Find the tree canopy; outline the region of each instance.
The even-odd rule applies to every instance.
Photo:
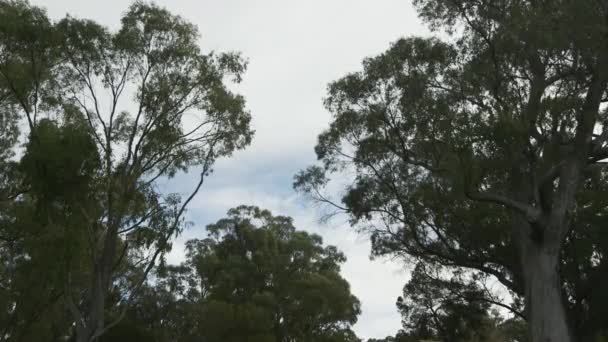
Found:
[[[592,204],[602,201],[606,175],[603,160],[607,155],[606,101],[608,8],[601,1],[506,1],[416,0],[415,4],[422,18],[435,30],[443,32],[445,39],[413,37],[396,40],[386,52],[363,61],[363,71],[349,74],[330,84],[325,104],[334,117],[329,128],[319,136],[316,152],[321,164],[307,169],[296,177],[295,187],[350,214],[353,223],[368,229],[371,234],[374,255],[399,255],[436,265],[467,269],[494,277],[525,304],[524,312],[533,341],[568,341],[589,333],[578,314],[585,310],[578,306],[579,313],[570,311],[579,296],[596,296],[590,288],[576,290],[567,282],[578,282],[575,268],[594,273],[604,268],[599,258],[573,260],[572,246],[584,243],[587,257],[601,253],[600,240],[580,241],[603,220],[603,209]],[[344,189],[341,205],[321,190],[340,171],[353,171],[356,176]]]
[[[315,341],[328,342],[359,341],[351,329],[360,312],[360,302],[351,294],[348,282],[339,275],[340,266],[345,260],[344,255],[333,246],[323,246],[320,236],[296,230],[290,217],[272,215],[269,211],[250,206],[240,206],[229,211],[227,217],[207,227],[209,238],[188,241],[186,262],[178,266],[170,266],[161,272],[156,284],[136,303],[124,323],[104,338],[110,341],[127,340],[136,334],[147,333],[150,341],[255,341],[264,342]]]

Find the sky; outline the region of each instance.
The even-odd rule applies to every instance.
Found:
[[[361,338],[382,337],[395,333],[401,326],[395,302],[408,278],[407,267],[395,260],[369,260],[370,246],[368,238],[354,232],[347,224],[347,218],[338,216],[326,223],[320,223],[321,212],[318,207],[293,191],[291,186],[294,174],[315,162],[314,147],[317,137],[329,124],[331,117],[322,104],[328,83],[360,68],[363,59],[383,52],[394,41],[401,37],[416,35],[428,35],[428,31],[418,18],[410,0],[156,0],[157,4],[197,25],[201,34],[200,45],[204,51],[239,51],[249,62],[244,81],[234,89],[245,96],[256,134],[251,146],[228,159],[220,160],[202,190],[189,207],[188,217],[194,224],[175,243],[169,259],[176,263],[183,259],[183,245],[186,240],[204,235],[206,225],[223,217],[227,210],[240,204],[255,205],[279,214],[293,217],[297,228],[320,234],[326,243],[338,246],[348,257],[341,274],[351,283],[351,290],[362,302],[362,313],[354,329]],[[128,8],[129,0],[29,0],[32,4],[45,7],[52,18],[59,19],[69,14],[75,17],[92,19],[113,29],[119,27],[121,14]],[[197,173],[178,175],[165,186],[185,195],[197,181]]]

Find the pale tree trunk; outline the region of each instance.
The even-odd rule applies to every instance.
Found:
[[[561,247],[569,226],[569,209],[572,205],[576,188],[579,170],[576,163],[572,163],[562,168],[561,176],[571,181],[562,183],[559,196],[555,196],[552,208],[545,208],[544,212],[539,209],[533,221],[520,215],[514,222],[514,238],[518,243],[522,275],[523,291],[525,302],[525,311],[529,337],[531,342],[573,342],[562,290],[562,282],[560,274],[560,255]],[[525,188],[531,185],[526,183],[520,177],[512,186],[518,195],[514,197],[523,204],[534,196]]]
[[[76,342],[92,342],[97,340],[104,327],[105,301],[107,290],[102,283],[102,279],[100,279],[100,275],[96,272],[91,291],[90,297],[88,298],[90,303],[84,312],[84,317],[82,326],[80,329],[76,329],[76,334],[75,338]]]
[[[547,192],[554,194],[545,198],[551,204],[539,208],[538,215],[534,217],[534,221],[530,221],[519,231],[520,253],[524,285],[524,289],[529,335],[532,342],[574,342],[573,336],[570,330],[562,288],[562,282],[560,274],[560,253],[562,245],[570,227],[570,218],[575,202],[575,197],[581,183],[583,172],[587,165],[587,156],[582,149],[574,149],[572,154],[563,160],[559,174],[559,180],[556,190]],[[552,178],[545,186],[551,187]],[[544,203],[540,197],[538,203]],[[579,146],[586,146],[583,142]],[[541,187],[540,192],[544,192]]]
[[[104,247],[101,254],[97,260],[94,269],[92,284],[88,300],[89,304],[84,313],[84,317],[82,327],[76,330],[76,342],[93,342],[97,340],[105,330],[105,305],[107,294],[111,286],[112,271],[118,238],[116,232],[118,228],[112,228],[106,235],[104,242]]]
[[[550,217],[550,213],[538,211],[538,216],[534,222],[521,215],[515,215],[513,223],[513,239],[517,241],[521,270],[528,336],[532,342],[573,342],[562,294],[562,285],[559,267],[562,241],[568,226],[566,215]],[[530,179],[520,172],[521,168],[513,168],[512,173],[512,181],[510,185],[513,190],[513,198],[521,203],[526,203],[533,197],[533,184]],[[555,203],[554,209],[566,212],[573,200],[572,190],[559,203]],[[568,176],[575,179],[577,169],[569,168],[571,172]],[[574,188],[574,184],[570,182],[569,187]]]
[[[523,257],[523,264],[525,288],[526,310],[528,319],[529,335],[532,342],[573,342],[569,329],[567,317],[562,295],[561,281],[559,271],[559,244],[553,248],[548,248],[544,246],[529,245]]]

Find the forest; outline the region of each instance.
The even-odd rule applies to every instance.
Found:
[[[608,342],[608,5],[607,0],[412,0],[416,13],[433,34],[388,40],[384,52],[361,60],[361,67],[332,81],[320,101],[331,118],[314,147],[317,162],[292,175],[294,190],[312,212],[346,218],[349,228],[371,242],[371,257],[395,259],[411,272],[392,308],[401,318],[401,328],[385,338],[359,338],[354,327],[364,309],[342,271],[347,255],[320,235],[298,226],[293,218],[251,203],[236,203],[220,219],[208,224],[198,238],[187,239],[180,263],[168,259],[177,239],[193,225],[187,211],[215,174],[214,166],[252,145],[256,115],[235,87],[247,77],[248,57],[237,51],[209,51],[201,46],[199,27],[163,6],[139,0],[125,5],[117,28],[70,15],[55,21],[44,8],[22,0],[0,0],[0,341],[63,341],[86,342],[132,341],[285,342]],[[160,186],[185,173],[196,176],[185,193]]]

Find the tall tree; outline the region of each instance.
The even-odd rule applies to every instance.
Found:
[[[5,214],[5,221],[0,230],[6,238],[0,258],[4,267],[2,275],[7,280],[4,288],[9,296],[3,306],[8,315],[3,322],[5,340],[50,340],[65,336],[72,321],[65,311],[65,305],[61,300],[64,293],[63,285],[69,271],[73,274],[82,274],[86,253],[86,230],[79,229],[86,221],[81,212],[72,210],[76,203],[85,208],[96,207],[96,202],[90,199],[94,183],[94,176],[100,165],[94,142],[81,123],[69,123],[60,128],[50,120],[44,119],[38,124],[36,140],[31,140],[26,144],[23,156],[17,167],[21,182],[28,185],[27,192],[11,204]]]
[[[130,302],[171,247],[171,239],[183,229],[186,206],[198,192],[216,160],[248,145],[251,140],[250,117],[242,97],[230,92],[227,82],[239,82],[246,65],[238,54],[203,53],[198,46],[198,33],[196,27],[161,7],[136,1],[122,17],[120,30],[113,32],[91,21],[68,17],[58,22],[51,22],[43,11],[22,1],[0,1],[0,61],[1,113],[13,112],[26,123],[27,147],[22,163],[22,185],[28,192],[16,198],[19,203],[32,203],[41,232],[54,232],[53,240],[74,253],[57,265],[61,300],[69,307],[77,341],[94,341],[123,317]],[[162,194],[155,183],[190,169],[200,172],[200,179],[185,199],[176,194]],[[47,260],[50,255],[30,249],[19,253],[28,256],[30,264]],[[122,290],[121,296],[110,296],[118,287]],[[105,320],[109,314],[114,321]]]
[[[70,324],[61,301],[62,285],[51,281],[57,269],[51,260],[60,260],[63,253],[53,255],[49,253],[38,259],[43,253],[57,250],[52,242],[52,233],[39,234],[45,232],[36,221],[35,202],[23,198],[24,194],[30,191],[31,185],[24,182],[24,167],[18,163],[17,155],[20,130],[27,132],[21,123],[25,120],[19,110],[37,84],[47,81],[44,73],[46,62],[55,60],[51,54],[39,55],[33,51],[49,51],[48,47],[54,44],[51,24],[43,11],[24,2],[2,1],[0,5],[0,100],[0,308],[0,334],[5,341],[24,341],[49,340],[63,335]],[[50,170],[57,171],[53,166],[49,165]],[[49,149],[60,147],[55,144]],[[41,190],[40,185],[34,190]]]
[[[202,297],[202,330],[210,341],[274,341],[278,342],[298,340],[331,341],[355,341],[355,337],[350,328],[355,322],[360,311],[359,301],[350,293],[349,284],[339,274],[340,266],[345,260],[344,255],[332,246],[323,247],[321,237],[296,230],[290,217],[274,216],[269,212],[255,207],[242,207],[229,210],[228,217],[208,226],[210,239],[201,241],[195,240],[188,243],[189,261],[199,277]]]
[[[227,217],[207,227],[210,235],[206,240],[192,240],[187,243],[187,259],[181,266],[169,266],[153,287],[134,306],[124,324],[115,331],[111,331],[108,340],[116,341],[134,334],[151,333],[154,341],[248,341],[271,342],[304,341],[336,342],[359,341],[351,329],[360,311],[359,301],[351,294],[348,282],[340,276],[340,264],[345,261],[344,255],[332,246],[323,246],[320,236],[294,229],[291,217],[274,216],[268,211],[253,207],[240,206],[229,211]]]
[[[326,202],[331,200],[319,190],[328,182],[329,174],[345,169],[354,170],[357,176],[347,188],[341,207],[352,214],[353,223],[364,223],[371,229],[374,254],[406,254],[427,262],[475,269],[494,276],[508,288],[525,299],[525,312],[532,341],[573,341],[565,302],[568,298],[560,273],[563,246],[569,235],[585,228],[595,213],[589,213],[582,197],[602,196],[598,187],[586,187],[593,182],[603,183],[604,173],[602,160],[608,156],[606,114],[608,6],[602,1],[454,0],[415,0],[420,16],[435,29],[444,31],[450,39],[424,38],[400,39],[380,56],[365,60],[363,72],[350,74],[330,85],[326,105],[334,117],[329,129],[320,136],[316,150],[322,166],[312,167],[298,176],[294,185]]]

